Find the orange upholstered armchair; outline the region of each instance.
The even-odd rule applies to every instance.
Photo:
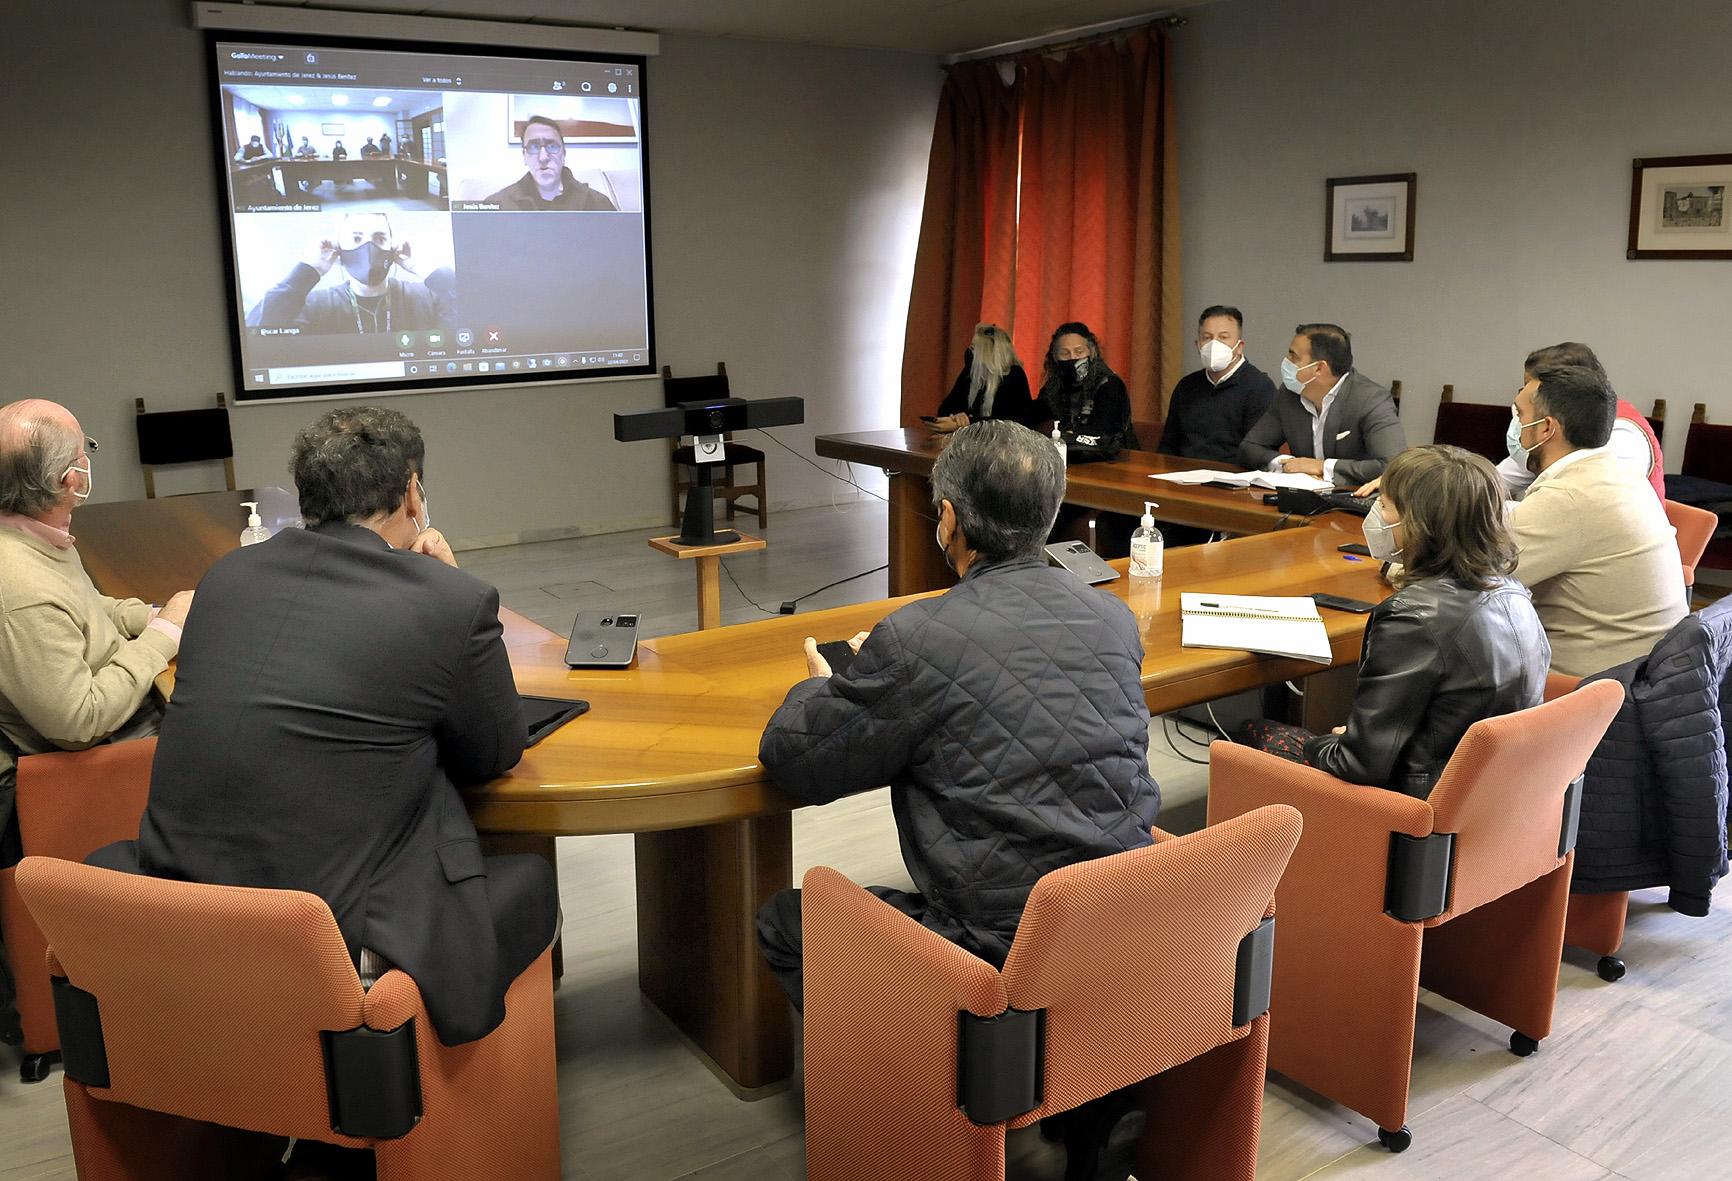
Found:
[[[1674,526],[1687,591],[1693,587],[1695,570],[1717,529],[1719,519],[1715,513],[1667,499],[1662,502],[1669,522]]]
[[[394,969],[364,992],[328,906],[312,894],[169,881],[27,856],[18,869],[17,887],[46,935],[65,1065],[65,1101],[79,1177],[137,1181],[240,1176],[241,1130],[375,1150],[379,1179],[555,1180],[560,1174],[550,957],[546,952],[510,986],[504,1023],[481,1041],[451,1047],[439,1045],[414,980]]]
[[[1173,1181],[1251,1181],[1257,1154],[1268,1026],[1266,989],[1274,932],[1270,900],[1300,834],[1300,817],[1289,807],[1264,808],[1221,826],[1178,839],[1159,832],[1154,846],[1055,870],[1036,883],[1002,972],[942,938],[825,867],[808,872],[803,893],[807,1174],[814,1180],[960,1181],[1004,1177],[1005,1133],[1137,1084],[1150,1116],[1137,1169]]]
[[[1304,816],[1305,834],[1277,893],[1282,947],[1274,969],[1270,1068],[1373,1119],[1387,1148],[1402,1152],[1412,1139],[1405,1125],[1418,988],[1422,985],[1513,1028],[1511,1050],[1525,1057],[1551,1032],[1582,770],[1622,701],[1621,686],[1604,681],[1557,701],[1471,726],[1428,799],[1341,782],[1322,771],[1221,741],[1211,749],[1209,815],[1213,824],[1276,802],[1292,804]]]
[[[24,854],[80,861],[105,844],[136,838],[146,802],[157,739],[151,739],[102,745],[78,752],[60,752],[22,757],[18,762],[16,806]],[[0,870],[0,929],[17,981],[17,1003],[23,1031],[22,1082],[32,1083],[44,1080],[60,1054],[48,973],[45,968],[46,942],[15,889],[15,869]]]

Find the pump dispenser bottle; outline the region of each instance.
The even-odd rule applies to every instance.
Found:
[[[1145,512],[1141,518],[1139,527],[1132,535],[1130,549],[1130,572],[1132,579],[1160,578],[1164,570],[1164,538],[1155,525],[1152,510],[1159,505],[1155,502],[1145,502]]]
[[[247,526],[240,534],[239,544],[244,547],[268,540],[272,534],[263,525],[258,510],[258,502],[241,502],[249,511]]]

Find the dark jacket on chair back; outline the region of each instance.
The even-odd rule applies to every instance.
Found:
[[[1589,893],[1670,886],[1669,906],[1685,914],[1707,915],[1712,887],[1727,872],[1728,719],[1732,712],[1732,598],[1679,621],[1648,656],[1585,679],[1615,679],[1626,687],[1626,699],[1587,766],[1572,891]]]
[[[181,646],[175,690],[164,721],[138,846],[138,868],[148,874],[198,882],[308,891],[329,903],[352,957],[368,947],[416,979],[442,1042],[453,1044],[481,1037],[501,1021],[508,966],[500,948],[552,940],[555,902],[551,896],[521,898],[507,920],[533,929],[523,938],[495,926],[507,880],[489,878],[491,858],[484,858],[456,786],[486,782],[519,761],[525,738],[523,713],[501,637],[497,591],[474,577],[422,555],[392,549],[378,534],[356,525],[329,523],[304,530],[292,529],[221,559],[201,581]]]
[[[1527,589],[1510,578],[1483,592],[1434,576],[1405,586],[1371,611],[1363,641],[1358,683],[1345,733],[1316,736],[1306,742],[1304,761],[1348,782],[1384,787],[1421,798],[1428,796],[1468,728],[1477,721],[1540,705],[1551,652]]]
[[[1030,892],[1040,875],[1065,865],[1148,845],[1161,800],[1146,763],[1149,716],[1140,680],[1143,653],[1137,621],[1124,603],[1041,560],[972,565],[963,581],[942,595],[905,605],[874,628],[847,673],[799,682],[768,724],[759,754],[777,785],[803,802],[820,803],[888,783],[906,867],[927,903],[923,924],[995,964],[1002,964]]]

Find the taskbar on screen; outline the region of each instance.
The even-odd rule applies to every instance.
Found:
[[[412,379],[419,377],[453,377],[510,374],[525,375],[551,372],[643,367],[647,353],[641,349],[592,352],[481,355],[471,352],[451,357],[440,356],[372,362],[345,362],[320,365],[256,367],[249,370],[249,388],[260,390],[304,385]]]

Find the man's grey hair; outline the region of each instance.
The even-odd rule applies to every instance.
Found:
[[[298,434],[292,446],[290,463],[304,522],[309,525],[327,521],[362,521],[395,512],[402,505],[410,479],[424,474],[424,443],[418,428],[402,413],[387,408],[362,406],[330,411]]]
[[[41,515],[59,503],[65,491],[61,478],[77,461],[84,437],[57,419],[34,413],[25,402],[0,407],[0,511],[32,517]]]
[[[975,422],[952,434],[931,475],[934,507],[947,499],[953,504],[958,526],[968,544],[984,561],[995,562],[1038,557],[1052,529],[1065,489],[1065,464],[1051,440],[1008,419]]]

